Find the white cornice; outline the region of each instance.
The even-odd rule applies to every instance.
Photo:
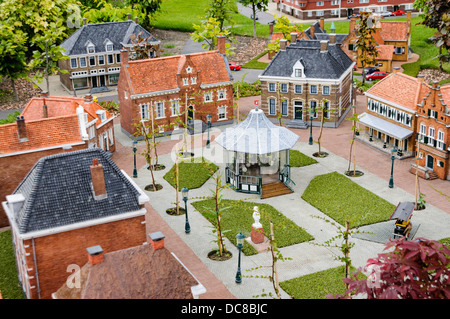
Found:
[[[383,98],[381,98],[373,94],[367,92],[363,93],[368,97],[374,99],[375,99],[386,104],[393,106],[402,110],[403,111],[413,114],[416,114],[417,112],[417,111],[398,104]]]

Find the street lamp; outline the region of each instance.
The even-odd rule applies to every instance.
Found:
[[[242,282],[241,269],[240,265],[241,261],[241,249],[243,248],[243,244],[245,237],[241,232],[240,233],[236,235],[236,237],[237,247],[239,251],[238,260],[238,267],[235,280],[236,283],[240,283]]]
[[[136,155],[137,147],[136,149],[137,141],[135,140],[133,140],[133,145],[134,161],[133,178],[137,178],[138,177],[136,165]]]
[[[181,190],[182,194],[183,200],[185,203],[185,214],[186,218],[185,225],[185,233],[190,233],[190,227],[188,218],[188,214],[187,205],[188,195],[189,189],[185,187]]]
[[[313,145],[312,127],[313,111],[313,109],[311,109],[310,116],[310,135],[308,144],[311,145]]]
[[[394,147],[391,151],[391,157],[392,163],[391,170],[391,174],[389,182],[389,188],[393,188],[394,187],[393,178],[393,170],[394,166],[395,154],[397,151],[396,147],[394,145]]]
[[[207,137],[206,148],[210,149],[210,136],[211,120],[212,116],[209,114],[205,117],[207,117],[207,128],[208,132],[207,133]]]

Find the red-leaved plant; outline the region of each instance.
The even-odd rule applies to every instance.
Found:
[[[390,252],[378,254],[378,258],[370,259],[364,269],[368,279],[357,279],[357,275],[363,272],[361,268],[351,277],[343,280],[348,286],[345,296],[339,294],[334,298],[351,298],[356,296],[371,299],[450,299],[450,249],[442,243],[432,240],[421,238],[411,241],[401,238],[396,240],[392,240],[386,244],[385,250],[393,248]]]

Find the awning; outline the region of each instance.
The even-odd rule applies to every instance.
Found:
[[[377,130],[399,140],[404,140],[412,135],[413,131],[407,129],[377,117],[367,113],[364,113],[358,116],[359,123]]]
[[[297,143],[299,136],[288,129],[283,127],[274,125],[264,114],[262,110],[258,109],[254,109],[249,112],[248,117],[240,123],[230,128],[225,129],[214,141],[229,151],[234,151],[242,153],[255,154],[266,154],[280,151],[290,149]]]

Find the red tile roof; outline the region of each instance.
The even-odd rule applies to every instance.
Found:
[[[377,59],[380,60],[392,60],[393,56],[394,46],[392,45],[380,45],[376,47],[378,54]]]
[[[380,21],[381,26],[380,33],[384,41],[407,41],[409,36],[408,31],[408,25],[406,22],[398,21]]]
[[[129,61],[129,65],[127,68],[133,94],[138,94],[169,90],[178,88],[177,77],[187,58],[185,54],[174,56],[133,61]],[[226,66],[224,58],[219,54],[217,50],[191,54],[188,56],[192,62],[200,72],[197,82],[203,84],[211,84],[231,81],[228,72],[228,66]]]
[[[442,99],[443,99],[445,104],[446,104],[449,109],[450,107],[450,84],[446,84],[448,85],[441,86],[441,88],[440,90],[442,95]]]
[[[419,101],[419,97],[424,95],[430,88],[426,83],[422,83],[416,78],[400,73],[392,73],[381,80],[370,88],[366,93],[372,94],[378,97],[415,111],[417,109],[417,105]]]
[[[3,125],[0,126],[0,154],[6,154],[49,147],[81,142],[82,142],[78,121],[78,117],[75,115],[71,115],[65,116],[35,120],[28,121],[25,117],[25,122],[28,141],[24,142],[19,142],[17,131],[17,124],[15,123]]]

